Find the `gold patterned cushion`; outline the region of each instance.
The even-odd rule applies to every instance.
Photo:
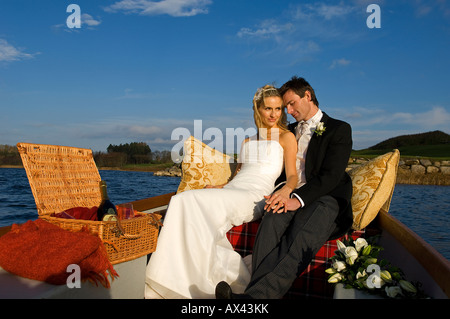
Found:
[[[366,227],[376,216],[381,208],[388,211],[394,188],[396,182],[397,170],[400,154],[396,148],[394,151],[377,157],[355,168],[351,169],[348,173],[352,179],[353,189],[353,193],[351,201],[353,210],[353,224],[352,228],[356,230],[360,230]]]
[[[233,158],[212,148],[191,136],[184,142],[184,156],[181,168],[182,168],[182,177],[177,192],[178,193],[188,190],[202,188],[207,185],[219,185],[228,182],[233,173],[235,164]]]

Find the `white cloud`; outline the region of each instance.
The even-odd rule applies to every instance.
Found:
[[[416,16],[420,18],[428,16],[434,14],[434,15],[438,14],[442,14],[446,17],[450,16],[450,6],[447,0],[432,0],[434,1],[426,0],[416,0],[414,1],[410,1],[415,10]]]
[[[0,62],[3,61],[9,62],[16,61],[33,58],[35,54],[31,54],[23,52],[7,42],[6,40],[2,39],[0,39]]]
[[[115,12],[122,11],[126,13],[137,13],[141,15],[159,15],[166,14],[175,17],[181,17],[194,16],[200,14],[204,14],[208,13],[208,6],[213,2],[210,0],[163,0],[159,1],[141,0],[121,0],[105,8],[105,11],[110,12]]]
[[[344,58],[339,59],[333,60],[332,64],[330,65],[330,69],[333,69],[339,66],[346,66],[350,64],[351,62],[351,61]]]
[[[129,133],[129,134],[137,136],[147,136],[147,135],[151,136],[156,134],[161,133],[162,129],[160,127],[154,126],[146,126],[136,125],[132,125],[127,128],[127,130]]]
[[[236,39],[244,39],[248,41],[263,42],[268,45],[266,49],[256,50],[257,54],[268,54],[273,53],[278,55],[284,53],[291,56],[290,60],[298,63],[304,59],[309,58],[321,51],[324,43],[335,43],[339,41],[340,46],[342,41],[353,42],[357,40],[361,37],[360,30],[352,26],[355,20],[354,17],[366,13],[362,6],[358,3],[344,4],[340,2],[332,5],[321,2],[316,2],[313,4],[292,4],[278,16],[274,16],[270,19],[263,20],[251,26],[244,26],[240,28],[236,34]],[[347,60],[335,60],[333,67],[348,65]],[[268,40],[272,40],[271,44]]]
[[[82,13],[80,18],[81,22],[81,27],[79,28],[69,28],[66,23],[56,24],[58,25],[53,25],[52,28],[56,31],[63,30],[70,33],[71,32],[79,32],[85,28],[86,28],[90,30],[96,29],[94,28],[98,26],[103,22],[99,19],[95,19],[92,15],[86,13]]]
[[[335,109],[331,110],[336,114],[336,117],[345,119],[351,122],[352,126],[362,127],[377,126],[390,126],[395,125],[405,127],[413,127],[417,129],[444,130],[448,130],[448,124],[450,121],[450,112],[445,108],[441,106],[432,106],[430,109],[420,113],[404,112],[393,112],[389,109],[385,109],[374,107],[355,107],[350,110],[346,109]]]
[[[82,26],[85,24],[89,26],[89,27],[93,27],[97,26],[101,24],[101,21],[99,20],[94,19],[92,16],[86,13],[83,13],[81,16],[81,22]]]
[[[448,128],[448,123],[450,123],[450,114],[444,107],[440,106],[434,106],[431,110],[421,113],[414,114],[406,113],[395,113],[390,121],[393,122],[398,121],[422,127],[431,129],[436,128]]]
[[[240,38],[250,37],[259,38],[268,38],[276,36],[285,32],[288,32],[293,29],[293,25],[290,23],[282,24],[278,24],[272,19],[268,19],[270,20],[265,20],[258,25],[254,28],[241,28],[236,35]]]
[[[433,106],[423,112],[391,112],[393,110],[374,107],[355,107],[351,109],[330,109],[326,110],[331,116],[342,119],[351,124],[353,132],[354,149],[362,149],[372,146],[388,138],[394,137],[399,135],[414,134],[438,130],[449,133],[450,112],[444,106]]]
[[[355,7],[340,4],[336,5],[330,5],[323,3],[316,3],[310,4],[298,5],[295,14],[295,18],[300,20],[311,19],[322,19],[329,20],[337,18],[342,18],[355,11]]]

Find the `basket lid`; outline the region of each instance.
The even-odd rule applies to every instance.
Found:
[[[93,158],[92,150],[73,147],[40,144],[18,143],[17,145],[30,185],[36,204],[39,216],[60,212],[73,207],[89,207],[98,206],[101,201],[101,196],[99,188],[99,183],[101,178]]]

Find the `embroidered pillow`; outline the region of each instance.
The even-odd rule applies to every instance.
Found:
[[[351,169],[348,173],[352,179],[353,189],[353,193],[351,201],[353,210],[353,224],[352,228],[356,230],[360,230],[366,227],[376,216],[382,207],[388,212],[396,180],[398,163],[400,156],[399,150],[395,149],[394,151],[377,157],[355,168]]]
[[[184,142],[184,156],[181,167],[182,169],[182,175],[180,184],[178,188],[177,193],[192,189],[199,189],[204,187],[207,185],[219,185],[228,182],[234,170],[235,166],[233,158],[212,148],[191,136]]]

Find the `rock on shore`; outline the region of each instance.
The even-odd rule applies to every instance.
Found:
[[[400,159],[397,177],[397,184],[430,185],[450,185],[450,161],[437,161],[426,159]],[[172,165],[174,166],[159,171],[153,172],[155,176],[181,177],[182,173],[180,165]],[[347,170],[358,166],[370,160],[366,158],[350,158]]]
[[[400,159],[397,176],[397,183],[400,184],[427,185],[450,185],[450,161],[441,161],[416,158],[418,159]],[[364,163],[369,159],[361,158],[350,158],[348,168],[350,169]]]
[[[171,167],[167,168],[164,170],[154,172],[153,176],[162,176],[177,177],[181,177],[182,174],[181,169],[179,165],[174,165]]]

